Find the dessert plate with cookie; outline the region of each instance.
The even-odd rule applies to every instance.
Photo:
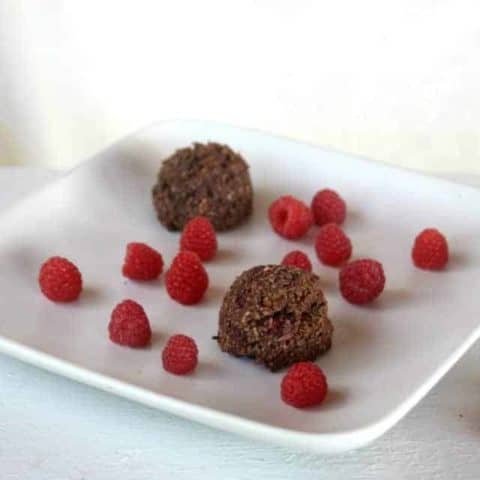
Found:
[[[156,124],[125,138],[3,213],[0,218],[1,294],[0,350],[23,361],[118,395],[217,428],[259,440],[320,453],[333,453],[361,447],[382,435],[415,406],[480,336],[480,297],[474,292],[480,273],[480,192],[476,189],[264,133],[209,122],[171,121]],[[186,232],[199,217],[209,227]],[[173,349],[172,337],[190,339]],[[180,369],[188,355],[188,368]],[[137,335],[141,317],[142,337]]]

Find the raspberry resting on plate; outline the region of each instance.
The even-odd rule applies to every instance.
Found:
[[[314,220],[316,224],[321,226],[328,223],[342,224],[344,222],[346,215],[346,205],[344,201],[337,192],[329,189],[325,189],[317,192],[315,196],[313,197],[311,206]]]
[[[315,241],[315,247],[318,258],[323,263],[330,266],[337,266],[345,262],[351,257],[352,251],[352,247],[350,239],[338,225],[334,223],[330,223],[320,227],[320,228]]]
[[[166,273],[166,288],[171,298],[184,305],[191,305],[199,302],[203,296],[208,287],[209,282],[208,275],[199,257],[196,253],[188,251],[182,251],[176,255],[169,269]]]
[[[305,235],[312,225],[312,215],[310,209],[301,201],[290,195],[286,195],[279,198],[272,203],[268,212],[269,219],[273,229],[278,234],[288,239],[296,239]]]
[[[82,277],[80,272],[74,264],[66,258],[55,256],[45,261],[41,266],[38,279],[41,291],[46,297],[55,302],[71,302],[76,300],[80,295],[82,288]]]
[[[294,364],[288,371],[281,382],[281,397],[284,402],[294,407],[299,408],[309,407],[321,404],[324,400],[328,391],[328,386],[326,377],[322,370],[315,364],[311,362],[302,362]]]
[[[282,261],[282,265],[293,266],[311,272],[312,270],[312,266],[310,261],[307,255],[303,252],[299,250],[294,250],[285,255]]]
[[[412,258],[414,263],[418,268],[430,270],[439,270],[444,268],[448,262],[449,254],[448,244],[444,235],[436,229],[432,228],[429,228],[422,231],[415,239],[414,245],[412,249]]]
[[[142,306],[133,300],[127,299],[117,305],[112,312],[110,321],[108,327],[110,339],[115,343],[126,346],[133,347],[143,347],[149,344],[151,339],[151,330],[148,318]]]
[[[377,298],[384,290],[385,282],[385,277],[382,265],[380,262],[370,259],[361,259],[352,262],[343,267],[339,274],[340,291],[345,299],[353,304],[365,304],[370,302]]]
[[[217,242],[215,230],[212,224],[208,218],[199,216],[194,218],[187,223],[183,229],[180,241],[180,249],[196,252],[202,261],[206,261],[210,260],[215,256],[217,249]]]
[[[125,257],[122,272],[125,277],[135,280],[142,281],[146,281],[156,279],[161,273],[163,269],[163,260],[160,253],[146,244],[137,242],[133,242],[128,244],[127,244]]]
[[[178,375],[182,375],[190,373],[196,368],[198,361],[198,349],[196,343],[191,337],[181,334],[177,334],[170,337],[162,353],[162,361],[164,369],[169,372]]]

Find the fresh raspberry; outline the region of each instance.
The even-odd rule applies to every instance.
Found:
[[[191,251],[197,253],[201,260],[206,261],[210,260],[215,256],[217,249],[217,241],[214,227],[208,218],[199,216],[192,219],[184,227],[180,241],[180,249]]]
[[[298,250],[290,251],[283,259],[281,264],[286,265],[297,267],[305,270],[311,273],[312,269],[312,265],[307,255],[303,252]]]
[[[196,253],[188,251],[182,251],[176,255],[169,269],[166,274],[166,287],[170,297],[180,303],[187,305],[198,303],[200,301],[208,287],[209,279],[206,271],[202,264],[200,259]]]
[[[41,291],[46,297],[55,302],[71,302],[76,300],[80,295],[82,288],[82,280],[81,273],[75,265],[67,259],[59,256],[54,256],[45,261],[41,266],[38,279]]]
[[[126,253],[122,270],[124,276],[134,280],[143,281],[153,280],[159,276],[163,269],[163,260],[161,254],[146,244],[134,242],[127,244]]]
[[[412,249],[412,258],[414,263],[418,268],[430,270],[439,270],[444,268],[448,261],[449,255],[448,244],[444,235],[433,227],[422,231],[415,239],[414,245]]]
[[[182,375],[187,374],[193,371],[197,365],[198,361],[198,349],[195,342],[191,337],[181,334],[177,334],[170,337],[162,353],[162,361],[164,369],[169,372],[178,375]]]
[[[351,303],[356,304],[363,304],[371,302],[381,294],[385,285],[385,277],[382,265],[380,262],[370,259],[360,259],[352,262],[343,267],[339,275],[340,290],[344,298]]]
[[[313,197],[311,207],[315,223],[321,226],[328,223],[342,224],[344,222],[346,215],[346,206],[345,201],[341,198],[337,192],[329,189],[325,189],[317,192],[315,196]]]
[[[297,408],[303,408],[321,404],[327,395],[328,387],[326,378],[322,370],[315,364],[311,362],[300,362],[295,364],[288,370],[281,383],[281,397],[284,402]]]
[[[352,249],[351,241],[341,228],[336,223],[330,223],[320,227],[318,234],[315,241],[315,249],[318,257],[321,262],[327,265],[333,266],[337,266],[346,261],[351,257]]]
[[[304,236],[311,226],[313,221],[310,209],[302,202],[292,196],[287,195],[279,198],[271,204],[268,213],[270,222],[275,232],[288,239],[296,239]]]
[[[113,310],[111,314],[111,319],[108,326],[110,339],[115,343],[131,347],[144,347],[151,341],[151,330],[148,318],[142,306],[133,300],[127,299],[118,304]]]

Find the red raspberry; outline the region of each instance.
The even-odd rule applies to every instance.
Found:
[[[46,297],[55,302],[71,302],[76,300],[80,295],[82,288],[82,279],[81,274],[77,267],[66,258],[56,256],[50,258],[41,265],[38,279],[41,291]]]
[[[191,251],[197,253],[201,260],[206,261],[210,260],[215,256],[217,249],[217,241],[214,227],[208,218],[199,216],[192,219],[184,227],[180,241],[180,249]]]
[[[340,290],[344,298],[351,303],[356,304],[363,304],[371,302],[381,294],[385,285],[385,277],[382,265],[380,262],[370,259],[360,259],[352,262],[343,267],[339,275]]]
[[[281,383],[281,397],[284,402],[297,408],[303,408],[321,404],[327,395],[328,387],[326,378],[322,370],[315,364],[311,362],[300,362],[295,364],[288,370]]]
[[[351,241],[341,228],[336,223],[330,223],[320,227],[320,228],[315,241],[315,249],[318,257],[321,262],[327,265],[333,266],[337,266],[346,261],[351,257],[352,251]]]
[[[166,288],[171,298],[185,305],[189,305],[197,303],[200,301],[208,287],[209,279],[206,271],[202,264],[200,259],[196,253],[188,251],[182,251],[176,255],[169,269],[166,274]]]
[[[122,270],[124,276],[134,280],[145,281],[152,280],[158,277],[161,273],[163,269],[163,260],[161,254],[146,244],[134,242],[127,244],[126,253]]]
[[[177,334],[170,337],[162,353],[162,361],[164,369],[169,372],[178,375],[183,375],[192,372],[198,364],[198,349],[195,342],[191,337],[181,334]]]
[[[449,255],[448,244],[446,239],[442,233],[435,229],[430,228],[424,230],[416,237],[412,251],[412,258],[414,263],[418,268],[430,270],[439,270],[444,268],[448,261]]]
[[[131,347],[144,347],[151,341],[151,330],[148,318],[142,306],[133,300],[127,299],[118,304],[113,310],[111,314],[111,319],[108,326],[109,334],[110,339],[115,343]]]
[[[310,209],[302,202],[290,195],[281,197],[272,203],[268,212],[270,222],[275,232],[284,237],[290,239],[296,239],[304,236],[311,226],[313,221]]]
[[[311,206],[315,223],[321,226],[328,223],[342,224],[344,222],[346,215],[346,206],[345,201],[341,198],[337,192],[329,189],[325,189],[317,192],[315,196],[313,197]]]
[[[312,265],[307,255],[301,251],[296,250],[289,252],[283,259],[281,264],[286,265],[297,267],[305,270],[311,273],[312,269]]]

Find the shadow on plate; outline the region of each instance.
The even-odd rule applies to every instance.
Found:
[[[194,375],[202,379],[203,380],[207,379],[218,380],[218,376],[220,367],[216,363],[205,361],[200,358],[198,365],[194,373]]]
[[[201,303],[200,306],[203,303],[206,305],[216,304],[220,304],[220,301],[221,303],[226,292],[226,288],[216,285],[210,285],[206,293],[206,301]]]
[[[226,248],[224,247],[220,247],[217,252],[215,258],[211,261],[217,263],[232,263],[237,261],[239,256],[239,252],[232,249]],[[209,264],[207,262],[206,266],[208,270],[208,268]]]
[[[467,269],[472,267],[472,262],[466,253],[462,252],[451,252],[449,256],[449,260],[445,272],[454,271],[459,271]],[[434,272],[439,274],[443,272],[442,271]]]
[[[332,315],[331,319],[335,329],[333,335],[333,342],[331,350],[318,358],[318,363],[321,368],[325,368],[327,375],[331,364],[336,369],[339,365],[343,365],[346,370],[365,369],[368,364],[375,361],[375,356],[371,353],[375,351],[376,333],[375,328],[370,324],[357,317],[337,317]]]
[[[78,304],[81,305],[86,304],[90,305],[100,303],[104,296],[101,289],[102,288],[90,286],[92,285],[88,285],[83,288],[79,300]]]
[[[414,292],[412,290],[405,288],[401,288],[389,289],[388,288],[374,301],[370,304],[362,306],[361,308],[375,310],[396,309],[403,306],[407,303],[410,303],[415,296]]]
[[[334,388],[330,388],[324,401],[318,408],[322,411],[334,410],[343,405],[347,403],[348,397],[348,393],[347,389],[343,389],[332,387]]]

